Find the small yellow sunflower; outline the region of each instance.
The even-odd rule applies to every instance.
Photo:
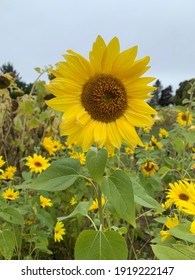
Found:
[[[165,226],[169,229],[172,229],[173,228],[179,224],[179,222],[177,214],[174,213],[174,217],[173,218],[167,217],[167,219],[165,223],[164,222]],[[162,237],[161,241],[165,241],[168,237],[173,236],[166,230],[162,230],[161,232],[160,230],[160,235],[161,233]]]
[[[85,165],[86,161],[86,158],[85,153],[72,151],[70,154],[70,158],[74,158],[79,160],[81,165]]]
[[[5,199],[10,200],[17,200],[15,199],[19,198],[19,191],[14,191],[14,189],[12,188],[8,188],[7,190],[2,193],[2,195]]]
[[[141,169],[142,173],[146,176],[154,175],[155,173],[158,169],[158,167],[154,162],[150,161],[148,161],[144,162],[141,166]]]
[[[58,221],[55,226],[54,229],[54,241],[56,242],[58,241],[59,243],[62,239],[63,241],[63,235],[67,234],[66,233],[66,229],[65,231],[64,224],[60,221]]]
[[[70,203],[72,206],[78,203],[78,201],[76,195],[75,195],[71,198]]]
[[[92,211],[98,209],[99,205],[98,206],[98,201],[99,200],[95,199],[90,207],[89,207],[88,211]],[[102,207],[105,203],[105,199],[106,198],[102,197]]]
[[[182,126],[186,127],[187,125],[191,125],[192,123],[192,114],[187,111],[185,112],[178,112],[177,121],[176,119],[177,123],[178,123]]]
[[[168,138],[169,134],[168,135],[168,131],[164,130],[166,129],[160,128],[159,135],[160,138]]]
[[[135,151],[134,150],[132,147],[126,147],[125,150],[126,153],[130,155],[133,155]]]
[[[195,203],[195,184],[192,184],[188,182],[185,180],[179,180],[178,182],[170,183],[169,182],[169,186],[170,188],[165,192],[167,193],[166,197],[167,199],[166,204],[169,208],[172,204],[175,204],[179,210],[181,210],[183,206],[183,202],[188,203]]]
[[[53,206],[53,202],[52,204],[51,199],[47,198],[43,197],[45,196],[40,195],[40,203],[42,208],[45,208],[46,206],[51,207]]]
[[[65,147],[61,144],[59,140],[52,140],[52,138],[50,137],[44,137],[43,142],[43,146],[46,151],[48,151],[50,156],[54,156],[56,151],[63,150]]]
[[[102,38],[98,36],[89,55],[89,61],[80,55],[70,50],[64,56],[66,62],[60,62],[56,64],[57,70],[50,70],[56,78],[51,80],[49,85],[47,85],[48,90],[56,96],[56,97],[46,102],[51,108],[63,112],[60,128],[61,134],[68,136],[68,142],[76,142],[77,146],[82,146],[84,152],[88,151],[94,142],[99,148],[105,146],[111,154],[115,148],[119,149],[123,140],[125,140],[129,146],[134,147],[137,145],[143,145],[134,127],[143,127],[152,125],[155,120],[150,116],[157,113],[144,101],[150,97],[149,93],[157,88],[147,85],[155,79],[148,77],[141,77],[149,68],[147,65],[150,59],[148,56],[136,61],[137,47],[133,47],[120,53],[119,41],[115,36],[107,46]]]
[[[155,136],[153,135],[152,134],[151,141],[151,145],[160,149],[161,149],[163,145],[162,144],[161,142],[160,144],[159,140],[158,142]]]
[[[5,180],[13,180],[16,170],[16,167],[10,166],[6,168],[5,171],[0,171],[3,173],[0,175],[0,179]]]
[[[26,165],[29,167],[30,171],[31,172],[40,173],[44,170],[48,168],[51,165],[48,163],[49,159],[45,159],[47,158],[41,156],[41,155],[34,154],[33,156],[29,156],[27,157],[27,161]]]

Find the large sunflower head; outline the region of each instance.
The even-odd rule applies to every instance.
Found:
[[[55,110],[63,111],[63,115],[60,127],[62,135],[68,135],[68,142],[73,142],[82,147],[85,153],[94,142],[99,147],[105,146],[112,154],[115,148],[119,149],[124,139],[131,148],[137,145],[143,145],[136,132],[135,127],[140,127],[151,126],[153,123],[152,115],[157,113],[144,101],[151,96],[148,94],[156,88],[148,85],[154,78],[140,76],[150,68],[147,65],[150,59],[148,56],[136,61],[137,47],[133,47],[120,53],[120,47],[118,39],[114,37],[107,46],[102,38],[98,36],[89,54],[89,61],[80,55],[70,50],[64,56],[66,61],[57,63],[56,70],[50,70],[56,78],[51,80],[47,88],[56,96],[46,103]]]

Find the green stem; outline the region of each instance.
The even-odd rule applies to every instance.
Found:
[[[100,223],[100,228],[102,228],[103,230],[104,226],[104,217],[103,213],[102,198],[102,193],[99,185],[97,184],[96,186],[97,192],[98,208]]]

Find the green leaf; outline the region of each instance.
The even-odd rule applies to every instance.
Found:
[[[173,227],[175,228],[170,229],[169,232],[171,234],[175,237],[189,242],[195,243],[195,235],[193,234],[189,231],[189,225],[185,224],[178,224],[180,225]]]
[[[69,216],[59,217],[58,220],[60,221],[70,218],[72,218],[79,215],[86,216],[88,215],[88,209],[92,202],[92,200],[85,202],[83,201],[78,204],[71,214],[67,215]]]
[[[195,260],[195,249],[187,245],[181,244],[172,244],[173,247],[188,257],[192,260]]]
[[[44,172],[40,174],[38,178],[33,181],[33,183],[28,185],[27,188],[36,189],[36,190],[55,191],[59,191],[64,190],[71,186],[72,186],[79,176],[78,172],[79,170],[80,165],[78,160],[76,159],[66,158],[64,159],[60,159],[52,163]]]
[[[95,181],[100,184],[101,184],[103,177],[108,156],[107,151],[106,149],[101,149],[99,150],[91,150],[87,153],[86,158],[86,165],[88,169],[90,174],[94,180]]]
[[[134,197],[132,185],[131,181],[129,177],[124,171],[118,170],[117,169],[110,177],[106,177],[103,179],[102,186],[102,190],[105,195],[115,210],[119,217],[125,220],[135,227],[136,223],[135,222],[135,212]]]
[[[10,230],[6,229],[2,231],[0,229],[0,253],[5,259],[10,260],[12,258],[15,246],[15,240],[13,232]]]
[[[1,213],[0,211],[0,217],[6,221],[13,224],[23,225],[24,223],[24,219],[22,215],[20,213],[16,208],[8,207],[7,207],[3,209]]]
[[[187,142],[188,143],[192,145],[195,143],[195,132],[193,131],[185,131],[184,134],[185,137]]]
[[[51,215],[44,209],[40,209],[37,213],[36,215],[39,220],[40,221],[42,225],[46,225],[49,228],[53,228],[54,224],[54,221]]]
[[[156,257],[160,260],[188,260],[191,259],[184,254],[174,249],[169,247],[170,246],[153,245],[152,244],[152,249]]]
[[[130,176],[130,179],[132,183],[134,195],[135,203],[136,203],[145,207],[154,209],[155,210],[161,212],[164,210],[159,203],[148,194],[147,193],[143,187],[137,182],[132,178]]]
[[[172,142],[173,148],[179,153],[183,152],[185,148],[185,146],[184,142],[181,138],[175,137]]]
[[[109,231],[107,232],[97,231],[96,231],[89,230],[81,232],[76,242],[75,249],[75,259],[78,260],[126,260],[127,258],[128,253],[126,244],[124,238],[118,233],[114,231]]]

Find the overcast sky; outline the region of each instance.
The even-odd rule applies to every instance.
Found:
[[[67,49],[71,49],[79,53],[88,58],[88,53],[98,34],[101,35],[107,43],[115,36],[119,38],[121,46],[121,50],[137,45],[139,46],[138,54],[138,58],[148,55],[152,58],[150,62],[151,68],[146,74],[160,79],[164,87],[172,85],[174,90],[177,89],[180,82],[195,77],[195,0],[0,0],[0,66],[4,63],[11,62],[22,78],[26,82],[33,82],[37,75],[33,68],[37,67],[44,68],[45,66],[52,65],[63,59],[61,55],[65,53]]]

